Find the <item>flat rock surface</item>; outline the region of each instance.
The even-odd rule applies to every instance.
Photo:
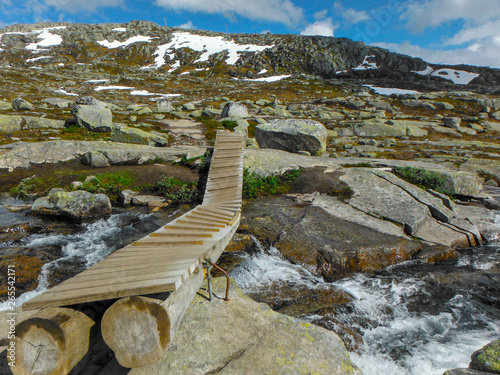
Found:
[[[210,303],[204,297],[197,295],[186,312],[178,331],[165,356],[159,361],[130,371],[129,375],[186,375],[208,374],[249,375],[276,374],[362,374],[352,362],[341,340],[332,332],[297,319],[274,312],[267,305],[254,302],[232,283],[229,303],[217,297]],[[214,289],[217,296],[224,296],[225,279],[214,279]]]

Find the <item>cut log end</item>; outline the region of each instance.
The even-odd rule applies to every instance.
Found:
[[[65,308],[50,308],[40,311],[36,316],[19,323],[16,327],[16,336],[15,340],[16,346],[15,366],[11,367],[12,373],[16,375],[21,374],[53,375],[66,374],[81,360],[88,350],[90,329],[95,323],[84,314],[77,311]]]
[[[110,307],[104,314],[101,325],[101,329],[104,341],[114,352],[118,361],[122,366],[130,368],[142,366],[160,359],[164,354],[170,341],[170,320],[166,310],[160,305],[162,301],[144,297],[128,297],[119,300]]]

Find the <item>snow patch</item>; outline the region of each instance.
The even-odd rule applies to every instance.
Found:
[[[143,36],[139,35],[130,38],[123,42],[118,41],[116,40],[112,42],[107,41],[109,40],[97,41],[98,45],[99,44],[109,49],[113,49],[130,45],[131,44],[141,42],[151,42],[151,40],[156,39],[148,36]]]
[[[57,90],[54,90],[54,92],[72,96],[80,96],[77,94],[68,92],[61,88]]]
[[[65,25],[60,27],[45,28],[41,30],[36,30],[32,32],[37,34],[41,41],[34,43],[30,44],[25,48],[34,52],[43,51],[44,49],[40,47],[49,47],[59,45],[61,44],[63,40],[61,36],[51,33],[50,30],[61,29],[67,28]]]
[[[376,62],[370,62],[369,59],[375,59],[375,56],[373,55],[366,55],[362,63],[353,69],[357,71],[370,70],[378,69]]]
[[[120,27],[112,29],[112,31],[121,32],[126,32],[126,28],[122,27]]]
[[[120,86],[98,86],[94,88],[95,91],[112,90],[132,90],[136,89],[134,87]]]
[[[431,73],[432,76],[435,76],[450,80],[456,84],[465,85],[471,82],[475,78],[479,77],[479,74],[464,71],[449,69],[440,69]]]
[[[435,70],[429,66],[425,70],[421,71],[410,71],[413,73],[418,74],[424,76],[434,76],[439,77],[450,80],[456,84],[465,85],[469,83],[474,79],[480,76],[480,74],[464,71],[444,68],[444,69]]]
[[[102,83],[107,82],[110,80],[108,79],[91,79],[93,80],[88,80],[84,82],[86,83]]]
[[[28,63],[44,59],[50,59],[54,57],[51,56],[40,56],[40,57],[28,59],[25,61]]]
[[[241,79],[245,81],[262,82],[275,82],[291,77],[291,75],[281,75],[279,76],[275,76],[265,77],[253,79]]]
[[[418,74],[424,76],[430,75],[434,70],[434,69],[429,66],[427,66],[427,68],[425,70],[421,71],[410,71],[413,73]]]
[[[172,63],[175,59],[175,49],[189,48],[195,51],[204,53],[193,63],[208,61],[211,55],[226,51],[228,55],[225,61],[227,65],[234,65],[239,59],[241,53],[250,52],[259,52],[274,47],[274,45],[267,45],[263,46],[248,44],[241,45],[229,40],[227,40],[220,36],[215,37],[192,34],[188,32],[177,32],[172,34],[172,42],[162,45],[160,45],[153,55],[156,55],[154,66],[144,67],[149,68],[154,67],[159,68],[166,64],[165,57],[166,54]]]
[[[378,87],[371,85],[364,85],[362,86],[368,87],[376,92],[377,94],[382,95],[386,95],[388,96],[394,94],[398,95],[413,94],[418,94],[421,92],[413,90],[409,90],[394,88],[388,88]]]
[[[258,73],[257,74],[259,75],[267,73],[268,70],[267,69],[263,69]]]

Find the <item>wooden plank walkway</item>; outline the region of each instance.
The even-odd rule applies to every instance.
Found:
[[[67,305],[177,290],[181,284],[196,268],[204,260],[208,258],[215,262],[220,255],[219,249],[231,238],[239,225],[241,208],[243,161],[245,142],[242,134],[219,131],[217,135],[203,203],[192,210],[145,237],[115,252],[102,261],[29,301],[23,304],[23,310],[28,310]]]

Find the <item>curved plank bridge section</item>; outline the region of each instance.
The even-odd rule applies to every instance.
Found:
[[[16,357],[16,367],[12,367],[13,373],[35,373],[66,374],[86,352],[80,347],[76,352],[72,347],[75,335],[84,336],[79,338],[88,348],[88,337],[91,325],[86,316],[71,309],[61,307],[75,304],[120,298],[105,312],[101,325],[104,340],[113,349],[120,364],[127,367],[139,367],[162,357],[174,335],[189,304],[203,282],[203,261],[209,259],[216,262],[240,224],[243,166],[245,140],[242,134],[218,131],[216,139],[203,203],[192,210],[145,237],[115,252],[99,263],[27,302],[23,306],[23,310],[43,309],[37,316],[19,324],[16,340],[19,349],[23,346],[38,347],[36,350],[17,350],[27,354]],[[173,292],[163,301],[140,296],[162,292]]]

